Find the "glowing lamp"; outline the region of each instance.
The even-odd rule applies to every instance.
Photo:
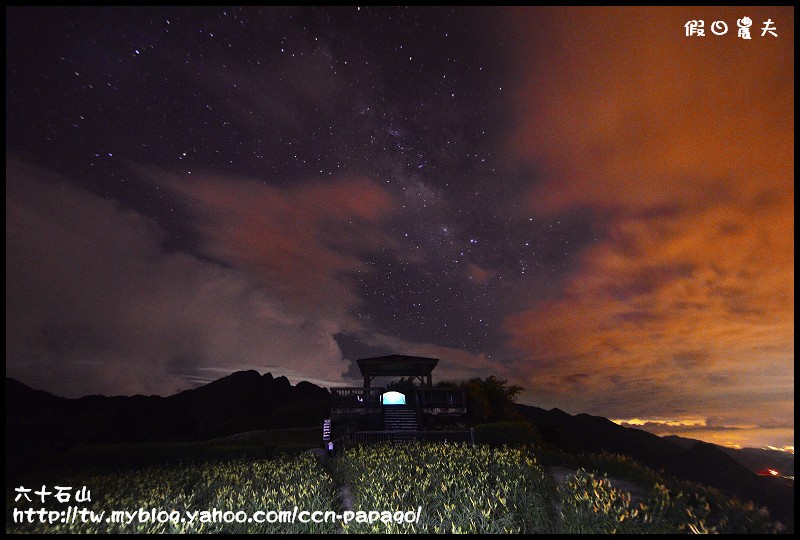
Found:
[[[394,391],[390,391],[382,394],[381,398],[383,405],[405,405],[406,403],[405,395],[399,392]]]

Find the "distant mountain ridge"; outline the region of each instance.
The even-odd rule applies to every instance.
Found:
[[[528,405],[516,405],[523,416],[537,427],[545,442],[570,453],[597,453],[606,452],[627,455],[644,465],[673,476],[717,488],[728,494],[766,506],[771,510],[772,515],[793,522],[794,487],[785,480],[758,476],[751,470],[731,456],[732,449],[725,449],[716,445],[700,441],[688,444],[686,438],[682,441],[671,440],[641,430],[620,426],[605,418],[586,414],[570,415],[558,409],[546,410]]]
[[[167,396],[87,396],[76,399],[58,397],[44,391],[33,389],[11,378],[6,378],[6,470],[21,462],[48,458],[75,445],[208,440],[248,431],[293,427],[320,426],[330,412],[331,399],[328,390],[307,382],[291,385],[286,377],[273,377],[271,373],[261,375],[254,371],[241,371],[194,389]],[[742,453],[699,441],[674,437],[660,437],[644,431],[620,426],[605,418],[586,414],[570,415],[558,409],[547,410],[525,405],[516,405],[522,416],[536,426],[545,442],[570,453],[607,452],[627,455],[645,465],[677,477],[716,487],[725,492],[769,507],[774,516],[793,522],[794,486],[781,485],[772,478],[758,477],[745,465],[754,463],[754,453]]]
[[[304,381],[292,386],[286,377],[274,377],[269,373],[260,376],[256,371],[241,371],[196,388],[167,397],[135,395],[111,397],[92,395],[74,399],[58,397],[43,391],[33,389],[14,379],[6,378],[6,465],[8,478],[9,468],[44,461],[71,447],[90,444],[111,444],[162,441],[192,441],[207,440],[247,431],[303,426],[320,425],[330,409],[330,395],[327,390]]]
[[[717,445],[721,450],[752,471],[757,473],[769,468],[779,471],[783,475],[790,476],[794,476],[794,454],[776,450],[757,448],[733,448]],[[695,439],[672,435],[661,437],[688,448],[701,441]]]

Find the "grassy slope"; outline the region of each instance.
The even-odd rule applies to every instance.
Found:
[[[459,531],[576,532],[683,532],[711,530],[722,532],[764,532],[776,530],[761,511],[690,483],[669,483],[653,471],[626,458],[610,455],[569,456],[571,470],[556,483],[545,472],[541,458],[552,464],[565,456],[543,453],[451,445],[417,445],[352,449],[332,462],[333,467],[308,468],[294,480],[276,475],[274,485],[286,489],[321,481],[326,495],[317,501],[321,510],[338,509],[339,501],[331,495],[338,480],[351,486],[357,510],[423,506],[424,522],[414,527],[398,526],[392,528],[384,524],[351,526],[350,532],[442,532]],[[67,460],[21,485],[35,486],[92,483],[97,495],[132,506],[163,506],[183,496],[188,510],[200,510],[211,504],[233,510],[249,505],[250,510],[266,502],[258,499],[266,490],[264,479],[250,474],[254,464],[265,464],[263,458],[290,454],[289,463],[302,459],[297,456],[302,445],[318,446],[318,430],[277,430],[206,443],[176,443],[84,448]],[[7,487],[7,533],[14,504],[14,487]],[[256,532],[252,528],[230,525],[216,529],[225,532]],[[213,482],[203,484],[204,470],[216,471]],[[270,504],[281,506],[287,500],[278,495]],[[152,499],[153,487],[161,491],[161,499]],[[304,532],[330,532],[313,527]],[[635,486],[633,499],[626,493]],[[144,528],[155,533],[164,528]],[[258,533],[274,530],[260,527]]]

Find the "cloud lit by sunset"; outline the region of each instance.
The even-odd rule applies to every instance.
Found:
[[[78,33],[54,15],[11,12],[7,52],[6,233],[6,375],[59,395],[175,393],[243,368],[334,386],[358,380],[355,358],[395,353],[441,358],[436,377],[453,380],[492,374],[525,388],[519,402],[611,418],[621,425],[735,446],[794,448],[794,11],[791,7],[516,8],[230,9],[157,12],[76,10],[71,16]],[[693,18],[707,21],[706,37],[687,37],[684,24]],[[751,41],[736,37],[736,20],[746,15],[754,21]],[[717,37],[707,28],[713,20],[727,20],[731,32]],[[774,20],[778,36],[760,35],[765,20]]]
[[[536,394],[549,393],[554,404],[569,396],[573,410],[613,411],[614,415],[710,416],[719,426],[749,425],[743,431],[769,427],[771,437],[793,441],[794,274],[793,59],[791,34],[785,41],[754,40],[748,44],[729,36],[696,41],[679,35],[684,19],[734,20],[742,14],[741,8],[631,8],[599,12],[593,9],[548,11],[542,20],[535,10],[518,10],[514,19],[519,36],[538,22],[543,29],[516,43],[517,59],[529,58],[514,96],[522,116],[509,140],[510,154],[545,169],[545,180],[532,187],[528,200],[532,214],[556,215],[587,207],[600,217],[598,240],[582,252],[576,271],[566,277],[560,296],[510,315],[505,322],[511,345],[536,366],[526,381]],[[763,8],[749,11],[760,21],[773,13]],[[544,58],[552,69],[540,69]]]

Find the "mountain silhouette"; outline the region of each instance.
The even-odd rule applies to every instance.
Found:
[[[769,469],[780,471],[780,474],[786,476],[794,476],[794,454],[788,452],[776,450],[759,448],[732,448],[721,446],[717,447],[738,462],[745,466],[752,471],[758,473],[762,473]],[[672,435],[661,437],[678,444],[686,448],[690,448],[701,441],[695,439]]]
[[[168,396],[87,396],[76,399],[58,397],[44,391],[33,389],[14,379],[6,378],[6,474],[26,465],[42,463],[73,447],[85,445],[138,443],[160,441],[204,441],[244,432],[271,429],[319,426],[330,413],[331,397],[328,390],[307,382],[291,385],[286,377],[273,377],[271,373],[261,375],[255,371],[240,371],[200,387]],[[657,436],[641,430],[619,426],[605,418],[585,414],[571,415],[558,409],[547,410],[532,406],[516,405],[523,417],[536,426],[546,443],[572,454],[607,452],[626,455],[649,467],[675,477],[715,487],[726,493],[768,507],[772,516],[793,524],[794,485],[783,479],[758,476],[735,457],[737,451],[690,439]],[[759,454],[750,452],[746,457],[752,461]]]
[[[241,371],[196,388],[167,397],[153,396],[108,396],[93,395],[72,399],[58,397],[43,391],[33,389],[11,378],[6,378],[6,470],[21,467],[47,460],[70,448],[81,445],[138,443],[158,441],[203,441],[247,431],[320,425],[330,410],[330,395],[327,390],[306,382],[292,386],[286,377],[274,377],[269,373],[260,376],[256,371]]]
[[[537,427],[544,441],[562,450],[573,454],[606,452],[626,455],[653,469],[678,478],[714,487],[725,493],[769,508],[773,517],[794,524],[794,483],[783,479],[758,476],[746,466],[731,457],[728,450],[713,444],[697,441],[688,444],[686,439],[679,441],[658,436],[642,430],[620,426],[605,418],[586,414],[570,415],[558,409],[547,410],[527,405],[517,405],[518,409],[525,418]]]

